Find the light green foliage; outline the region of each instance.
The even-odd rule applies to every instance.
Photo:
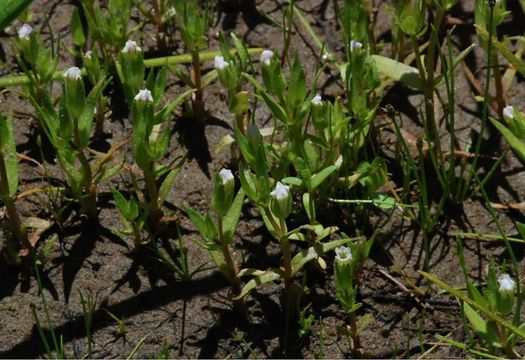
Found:
[[[33,0],[4,0],[0,7],[0,31],[2,31],[19,15],[31,4]]]
[[[16,194],[18,189],[18,163],[16,155],[16,147],[14,139],[13,126],[12,118],[6,118],[0,115],[0,193],[0,199],[7,197],[13,198]]]
[[[182,34],[183,40],[187,48],[191,52],[197,52],[205,49],[207,42],[207,38],[206,34],[209,21],[209,1],[206,1],[206,7],[204,10],[201,8],[199,0],[171,0],[176,12],[177,23]]]

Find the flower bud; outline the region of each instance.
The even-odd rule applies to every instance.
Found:
[[[151,91],[147,89],[141,89],[134,98],[135,101],[152,102],[153,102],[153,99]]]
[[[233,201],[233,197],[234,189],[235,182],[233,174],[231,170],[223,168],[216,177],[215,183],[215,187],[213,196],[212,201],[212,207],[219,216],[223,216],[227,213],[230,208]]]
[[[18,30],[18,38],[21,39],[29,39],[30,36],[33,31],[33,29],[30,25],[26,24],[23,24]]]
[[[225,61],[223,56],[216,55],[214,61],[214,66],[217,71],[219,78],[219,80],[224,87],[228,89],[232,89],[236,86],[236,81],[233,74],[229,62]]]
[[[260,58],[260,62],[265,65],[268,66],[270,65],[274,54],[271,50],[265,50],[261,53]]]
[[[350,48],[351,52],[358,51],[362,49],[363,48],[363,44],[361,42],[357,41],[351,40],[350,44]]]
[[[288,217],[291,212],[292,204],[292,198],[289,190],[289,186],[284,185],[278,181],[276,185],[274,190],[270,194],[270,209],[274,215],[275,215],[279,218],[284,219]]]
[[[500,314],[504,315],[508,315],[512,310],[514,299],[514,294],[516,286],[516,282],[506,273],[500,275],[497,280],[499,285],[497,300],[497,309]]]
[[[525,116],[521,112],[517,111],[511,106],[506,106],[503,110],[503,116],[505,120],[508,124],[511,131],[514,135],[520,139],[525,139]]]
[[[122,52],[128,54],[128,53],[132,53],[141,52],[142,51],[135,41],[131,40],[127,40],[123,49],[122,48]]]
[[[341,246],[335,249],[335,261],[334,268],[335,276],[336,294],[341,304],[348,310],[352,308],[355,302],[356,290],[353,284],[353,273],[352,254],[351,249],[345,246]]]
[[[324,104],[320,95],[318,94],[311,100],[312,116],[312,120],[314,125],[316,129],[321,130],[326,128],[329,124],[328,119],[324,110]]]
[[[66,101],[66,105],[70,115],[73,119],[78,119],[84,108],[85,98],[85,93],[84,84],[82,80],[81,71],[78,67],[71,67],[65,71],[63,75],[64,81],[64,93]]]
[[[223,56],[216,55],[214,59],[214,66],[216,70],[225,70],[228,66],[229,68],[229,63],[226,61],[225,61]]]

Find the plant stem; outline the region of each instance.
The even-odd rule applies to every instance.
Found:
[[[194,94],[193,105],[193,114],[196,120],[202,123],[206,122],[205,121],[205,108],[203,98],[203,88],[201,74],[201,62],[199,52],[196,51],[191,53],[192,59],[192,67],[193,83],[196,90]]]
[[[192,62],[192,55],[187,54],[178,55],[148,59],[144,59],[144,65],[146,68],[161,67],[165,65],[172,65],[183,64]],[[10,76],[0,77],[0,89],[11,86],[22,85],[26,85],[30,83],[29,78],[25,75],[16,75]],[[221,51],[206,51],[199,53],[200,61],[212,61],[216,55],[221,55]],[[65,70],[57,70],[53,75],[52,79],[55,80],[62,78]],[[250,48],[247,52],[251,55],[256,55],[262,52],[263,48]],[[86,71],[83,67],[81,70],[81,76],[86,76]],[[230,51],[232,55],[236,53],[235,49]]]
[[[218,221],[217,221],[219,237],[219,242],[221,246],[221,250],[223,255],[230,274],[229,274],[233,295],[234,297],[238,296],[241,292],[241,285],[240,280],[238,276],[239,269],[237,263],[233,260],[228,244],[224,244],[223,229],[223,217],[218,215]]]

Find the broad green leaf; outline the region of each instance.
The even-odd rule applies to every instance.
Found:
[[[419,270],[418,272],[428,280],[434,283],[438,286],[456,297],[473,308],[485,314],[489,318],[514,333],[521,338],[525,338],[525,331],[519,328],[514,325],[488,309],[485,306],[481,305],[468,297],[463,293],[449,285],[432,275],[423,271]]]
[[[356,240],[351,238],[345,238],[347,239],[336,240],[323,244],[319,243],[307,249],[303,250],[292,258],[292,271],[295,275],[304,265],[315,258],[319,256],[323,256],[327,252],[333,250],[338,247],[346,244],[350,242]]]
[[[517,137],[506,127],[498,121],[490,117],[489,119],[492,123],[500,132],[505,138],[518,157],[523,161],[525,161],[525,144]]]
[[[238,296],[233,299],[237,300],[242,298],[254,289],[263,285],[270,282],[277,280],[282,277],[284,277],[282,270],[278,269],[269,269],[264,272],[251,280],[245,285]]]
[[[6,118],[0,115],[0,157],[3,163],[0,163],[0,166],[3,166],[2,173],[5,169],[7,179],[0,178],[0,183],[6,181],[6,183],[0,185],[0,195],[12,197],[15,196],[18,189],[18,163],[16,155],[16,147],[13,130],[13,123],[11,118]]]
[[[423,82],[418,70],[410,66],[392,59],[383,56],[377,55],[372,55],[371,57],[375,63],[378,70],[385,75],[393,80],[398,81],[408,86],[419,90],[423,90]]]
[[[2,31],[19,15],[32,3],[32,0],[2,0],[0,6],[0,31]]]

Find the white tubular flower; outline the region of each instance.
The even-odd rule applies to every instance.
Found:
[[[516,285],[516,283],[508,274],[504,273],[505,274],[501,274],[498,278],[499,289],[500,293],[513,293],[515,289]]]
[[[511,120],[514,119],[514,108],[511,106],[506,106],[503,110],[503,115],[506,119],[507,118]]]
[[[270,202],[270,207],[273,214],[279,218],[284,219],[291,213],[292,201],[291,195],[289,190],[289,186],[284,185],[280,182],[277,183],[274,190],[270,194],[271,199]]]
[[[143,89],[138,92],[138,93],[134,98],[135,101],[142,101],[149,102],[153,102],[153,98],[150,90],[146,89]]]
[[[275,200],[280,201],[285,200],[290,196],[289,187],[289,186],[284,185],[280,182],[278,181],[275,188],[270,194]]]
[[[226,61],[225,61],[223,56],[216,55],[214,59],[214,65],[215,69],[219,70],[223,70],[227,68],[230,64]]]
[[[340,246],[335,249],[335,258],[337,261],[344,262],[348,262],[352,261],[352,254],[350,248],[349,248],[345,246]]]
[[[88,50],[84,55],[85,58],[91,59],[92,57],[92,51],[90,50]]]
[[[321,95],[317,94],[317,96],[316,94],[312,100],[311,99],[311,104],[315,106],[322,106],[323,103]]]
[[[81,71],[78,67],[72,66],[74,67],[71,67],[64,72],[64,78],[72,80],[80,80],[81,78]]]
[[[234,182],[234,177],[232,171],[224,168],[220,170],[219,175],[223,186],[227,186],[232,183]]]
[[[260,61],[265,65],[270,65],[271,61],[272,58],[274,54],[272,51],[268,50],[265,50],[261,53],[260,57]]]
[[[361,50],[363,48],[363,44],[362,43],[357,41],[351,40],[350,47],[350,49],[352,52],[356,50]]]
[[[33,29],[30,25],[26,24],[23,24],[18,30],[18,38],[21,39],[29,39],[29,37],[33,31]]]
[[[131,40],[127,40],[124,47],[122,51],[124,53],[140,52],[142,51],[135,41]]]

